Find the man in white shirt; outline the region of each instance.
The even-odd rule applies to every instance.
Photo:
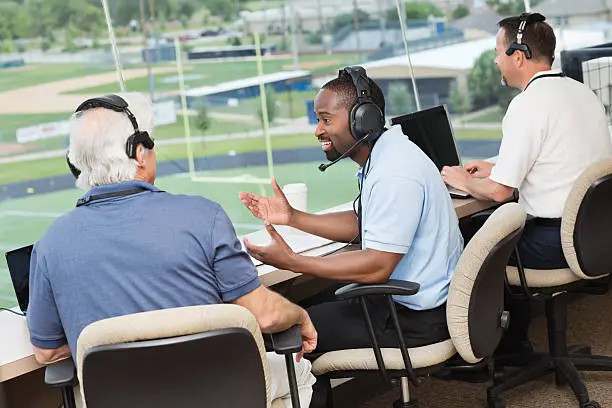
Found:
[[[575,180],[589,165],[612,154],[612,145],[604,107],[595,94],[585,85],[567,77],[557,70],[552,70],[556,41],[554,33],[541,14],[536,13],[507,18],[498,23],[499,29],[496,41],[496,63],[502,75],[502,84],[522,90],[510,103],[502,124],[503,136],[496,164],[478,160],[467,163],[464,167],[444,167],[441,175],[448,184],[468,192],[474,197],[502,202],[512,197],[516,188],[520,191],[519,203],[528,214],[536,218],[528,223],[518,246],[522,264],[527,268],[544,269],[568,268],[562,251],[560,233],[560,220],[567,197]],[[528,323],[523,328],[525,337]],[[516,314],[512,317],[516,324]]]

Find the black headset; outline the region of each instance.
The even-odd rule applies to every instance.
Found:
[[[148,149],[154,148],[154,141],[146,131],[140,131],[135,117],[128,107],[128,103],[121,97],[117,95],[111,94],[86,100],[78,106],[74,113],[76,113],[100,107],[118,112],[122,112],[127,115],[134,128],[134,133],[127,138],[125,151],[128,157],[133,159],[136,158],[137,146],[141,144]],[[79,177],[81,171],[70,162],[68,152],[66,156],[68,166],[75,179]]]
[[[345,152],[339,157],[330,163],[323,163],[318,166],[318,169],[323,172],[329,167],[335,164],[346,157],[363,142],[368,141],[375,141],[382,133],[384,129],[385,121],[384,115],[380,108],[372,100],[368,77],[365,70],[361,67],[356,66],[354,67],[347,67],[339,71],[339,78],[346,76],[350,77],[356,89],[357,95],[357,102],[352,108],[349,114],[349,120],[350,132],[356,142]]]
[[[357,102],[352,108],[349,115],[349,122],[351,134],[356,141],[368,136],[377,137],[381,134],[385,124],[385,120],[384,115],[380,108],[374,103],[371,97],[371,91],[368,78],[365,69],[358,66],[346,67],[339,71],[339,77],[346,76],[350,77],[354,85],[357,92]]]
[[[524,13],[519,16],[519,24],[517,34],[516,41],[512,43],[506,51],[506,55],[510,56],[516,51],[522,51],[527,59],[531,59],[532,55],[531,51],[528,45],[522,42],[522,38],[525,31],[527,25],[545,21],[546,19],[542,14],[538,13]]]

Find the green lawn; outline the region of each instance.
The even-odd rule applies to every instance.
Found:
[[[234,80],[258,76],[257,64],[253,61],[211,62],[200,62],[184,61],[190,69],[185,69],[185,75],[198,75],[202,77],[186,81],[186,87],[191,88],[212,85]],[[329,64],[308,70],[314,74],[325,73],[333,73],[346,64],[359,62],[357,54],[340,54],[338,55],[308,55],[300,56],[300,63],[330,60]],[[291,70],[288,66],[292,65],[292,60],[289,56],[285,59],[264,60],[262,64],[264,73],[272,73],[284,70]],[[170,91],[179,89],[178,83],[163,83],[166,78],[177,77],[177,72],[155,75],[155,88],[159,91]],[[149,81],[147,76],[126,80],[126,88],[134,91],[149,92]],[[76,90],[68,93],[79,94],[84,94],[116,92],[116,83],[109,84]]]
[[[58,175],[67,174],[67,169],[64,157],[58,157],[31,161],[6,164],[0,164],[0,184],[20,181],[31,180]],[[205,142],[196,142],[192,145],[195,156],[226,154],[231,151],[237,152],[260,151],[265,149],[265,141],[263,137]],[[271,138],[272,148],[277,149],[311,146],[318,146],[318,141],[311,135],[290,135],[288,136],[275,136]],[[186,144],[178,144],[166,146],[156,146],[157,160],[162,161],[186,158]]]
[[[67,172],[64,157],[58,157],[25,162],[5,164],[0,164],[0,184],[34,179],[64,174]],[[249,138],[218,141],[193,142],[192,147],[195,156],[218,155],[227,154],[232,151],[237,153],[253,151],[265,151],[265,141],[263,137],[253,137]],[[286,149],[298,147],[313,147],[318,145],[315,137],[310,134],[300,134],[296,135],[276,136],[271,137],[272,149]],[[501,135],[501,130],[477,129],[455,129],[456,140],[466,140],[470,139],[491,140],[499,139]],[[185,144],[177,144],[175,145],[158,145],[156,149],[158,161],[181,159],[187,157]],[[174,125],[159,128],[156,132],[156,137],[160,139],[167,139],[175,137],[184,137],[182,122]],[[218,126],[227,126],[237,132],[236,127],[226,123]],[[195,136],[198,132],[192,127],[192,132]],[[259,129],[258,125],[249,129]],[[207,134],[214,134],[210,130]]]
[[[53,113],[31,114],[14,114],[8,115],[4,114],[0,114],[0,130],[15,130],[19,128],[41,124],[69,119],[71,116],[72,112],[68,112],[64,113]]]
[[[504,116],[504,114],[500,109],[496,109],[485,113],[479,116],[471,118],[467,123],[501,123]]]
[[[92,66],[87,66],[80,64],[52,64],[48,65],[28,65],[23,68],[8,70],[0,70],[0,91],[4,91],[22,88],[23,87],[47,83],[65,79],[76,78],[96,74],[108,72],[113,72],[114,68],[99,68]]]
[[[16,302],[5,262],[4,252],[36,241],[54,220],[56,215],[70,210],[83,191],[71,189],[0,202],[0,222],[2,226],[0,233],[0,307],[15,306]],[[319,162],[281,165],[275,166],[275,173],[280,185],[296,182],[306,182],[308,189],[308,207],[310,211],[317,211],[353,200],[357,193],[355,178],[356,164],[345,160],[323,174],[316,169]],[[240,191],[249,191],[258,192],[259,188],[251,184],[209,183],[193,182],[183,174],[159,178],[155,184],[170,193],[202,195],[221,204],[235,225],[238,234],[241,235],[262,227],[261,221],[255,219],[239,200],[238,195]],[[268,173],[267,167],[260,166],[223,171],[209,172],[205,175],[231,177],[246,173],[259,177],[267,177]],[[271,194],[271,187],[265,186],[266,194]],[[10,211],[19,211],[19,213],[10,213]]]
[[[454,130],[455,138],[458,140],[497,140],[501,139],[502,134],[501,129],[467,129],[455,128]]]

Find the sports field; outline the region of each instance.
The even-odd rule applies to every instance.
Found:
[[[16,143],[15,132],[19,128],[68,118],[72,109],[86,97],[119,90],[114,70],[73,65],[36,66],[0,71],[0,182],[0,192],[4,183],[33,180],[67,173],[63,152],[66,147],[66,137],[60,137],[23,145]],[[58,216],[71,209],[82,192],[73,188],[46,194],[36,194],[26,198],[0,201],[0,306],[16,305],[3,252],[34,242]],[[265,150],[266,146],[258,116],[259,97],[240,101],[239,106],[210,106],[210,127],[204,132],[197,129],[195,117],[191,116],[189,122],[194,141],[192,148],[194,156],[223,155]],[[317,211],[351,200],[356,196],[355,165],[346,160],[323,174],[316,169],[318,163],[275,165],[274,171],[281,185],[293,182],[305,182],[308,186],[309,210]],[[192,182],[188,174],[178,174],[159,178],[157,185],[170,192],[202,195],[219,203],[226,209],[239,235],[261,228],[262,224],[251,216],[238,199],[238,192],[248,190],[258,192],[260,187],[253,184],[210,183]],[[314,91],[277,94],[278,119],[270,125],[272,150],[316,146],[312,125],[307,125],[305,99],[313,99]],[[186,64],[186,87],[191,88],[258,75],[255,60],[242,61]],[[157,161],[184,159],[187,155],[183,122],[179,115],[179,121],[172,125],[159,127],[155,130]],[[310,55],[301,57],[301,68],[317,73],[335,74],[340,66],[358,62],[354,54],[337,55]],[[171,63],[155,66],[155,87],[157,92],[173,92],[178,90],[177,74]],[[143,66],[125,69],[127,89],[147,92],[149,84]],[[269,176],[267,167],[247,167],[233,170],[210,172],[206,176],[229,177],[247,174],[260,178]],[[498,139],[500,131],[495,129],[456,129],[456,139]],[[264,73],[293,69],[290,58],[274,58],[263,60]],[[5,160],[17,155],[54,152],[54,156],[11,162]],[[271,190],[267,185],[264,190],[270,194]]]
[[[0,307],[14,306],[16,302],[7,269],[4,256],[5,251],[32,243],[38,239],[55,218],[70,210],[83,192],[77,189],[71,189],[47,194],[35,195],[31,197],[0,202],[0,223],[2,230],[0,245]],[[355,175],[356,168],[353,162],[345,161],[322,173],[316,169],[319,162],[282,165],[275,166],[274,171],[280,185],[296,182],[305,182],[308,187],[308,206],[310,211],[318,211],[354,199],[357,193],[357,187]],[[239,235],[262,228],[262,222],[252,216],[239,199],[238,195],[240,191],[260,192],[258,185],[248,184],[227,184],[192,182],[188,174],[177,174],[161,178],[155,182],[157,186],[169,192],[180,194],[197,194],[218,202],[227,211]],[[197,175],[232,177],[244,174],[248,174],[258,177],[268,177],[268,167],[250,167],[241,169],[203,173]],[[265,186],[266,194],[271,194],[271,187]]]

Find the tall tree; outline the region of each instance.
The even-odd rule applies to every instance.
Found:
[[[405,2],[405,4],[406,20],[424,20],[430,16],[440,17],[444,16],[444,12],[438,8],[435,4],[427,1],[412,1],[408,2]],[[387,11],[387,19],[393,21],[397,21],[398,17],[397,8],[392,8]]]
[[[518,93],[518,91],[501,85],[501,75],[494,62],[496,54],[495,50],[490,50],[483,53],[476,61],[468,77],[468,87],[472,100],[473,107],[477,109],[495,105],[499,105],[504,112],[512,98]]]

